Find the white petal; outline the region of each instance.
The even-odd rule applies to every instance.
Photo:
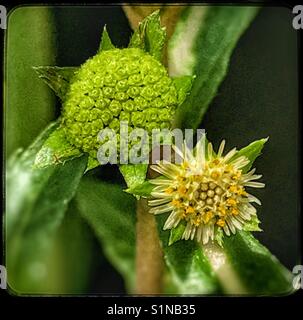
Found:
[[[248,194],[248,198],[249,202],[254,202],[258,204],[259,205],[261,205],[261,201],[257,198],[254,196],[250,194]]]
[[[190,239],[193,240],[195,236],[196,231],[196,227],[193,227],[191,232]]]
[[[174,206],[170,205],[171,204],[167,204],[163,205],[156,207],[150,209],[149,212],[155,214],[159,214],[171,211],[174,209]]]
[[[226,221],[229,227],[229,228],[234,235],[236,232],[236,231],[235,227],[229,217],[228,219],[227,217]]]
[[[154,185],[165,185],[170,186],[172,184],[172,180],[164,179],[153,179],[148,181],[150,182],[150,183]]]
[[[202,167],[203,168],[205,164],[205,144],[206,136],[204,133],[201,138],[197,143],[196,148],[196,155],[197,165]]]
[[[252,176],[243,179],[243,176],[242,179],[243,182],[248,182],[254,180],[260,179],[262,176],[263,175],[250,175]]]
[[[162,168],[162,169],[167,171],[169,173],[173,173],[175,175],[180,174],[182,170],[181,170],[180,166],[173,163],[169,162],[165,160],[162,161],[162,162],[158,164],[158,167]]]
[[[226,162],[234,156],[237,151],[235,147],[234,149],[230,150],[224,157],[223,159],[225,163]]]
[[[244,167],[248,164],[249,164],[250,161],[248,160],[242,160],[242,161],[238,163],[235,165],[234,165],[236,169],[240,169]]]
[[[208,243],[209,235],[208,226],[207,226],[205,227],[204,227],[202,239],[203,239],[203,244],[207,244]]]
[[[177,226],[181,220],[181,218],[180,217],[176,217],[175,222],[173,226],[173,228],[177,227]],[[179,216],[179,215],[178,214],[178,216]]]
[[[203,227],[201,224],[198,228],[197,233],[197,241],[200,242],[201,242],[202,235]]]
[[[176,223],[176,221],[181,220],[178,217],[178,215],[174,210],[169,216],[166,221],[163,228],[164,230],[171,229]]]
[[[153,191],[157,192],[161,192],[165,193],[165,191],[167,188],[167,186],[160,185],[159,187],[159,185],[155,187],[154,186]]]
[[[239,210],[244,212],[250,215],[256,214],[256,208],[252,205],[249,203],[245,203],[247,204],[242,204],[239,208]]]
[[[149,200],[148,203],[149,206],[157,206],[168,202],[171,200],[168,198],[163,198],[161,199],[162,198],[158,199]]]
[[[208,154],[208,160],[212,160],[213,156],[213,147],[211,142],[209,142],[208,145],[208,150],[207,148]]]
[[[188,161],[190,164],[190,162],[194,162],[195,160],[195,159],[191,151],[188,147],[185,141],[184,144],[185,161]]]
[[[253,175],[256,170],[255,168],[253,169],[247,173],[246,173],[242,175],[242,178],[245,179]]]
[[[227,236],[230,236],[230,232],[228,226],[225,224],[223,228],[223,229]]]
[[[261,188],[265,187],[265,184],[264,183],[256,182],[247,182],[243,184],[245,185],[244,186],[248,187]]]
[[[244,219],[239,215],[238,215],[233,218],[236,220],[242,225],[244,224],[246,220]]]
[[[250,215],[243,211],[240,211],[239,215],[242,219],[250,221],[249,220],[251,219]]]
[[[151,194],[152,197],[157,198],[167,198],[171,199],[172,198],[171,194],[166,194],[168,193],[162,192],[152,191]]]
[[[219,147],[217,155],[219,157],[221,157],[223,153],[225,145],[225,140],[222,140],[222,141]]]
[[[242,225],[238,220],[233,217],[231,217],[231,221],[236,228],[240,230],[242,229]]]
[[[247,207],[248,206],[244,206],[239,208],[240,214],[239,212],[240,217],[241,217],[245,220],[250,220],[251,218],[251,213]]]
[[[190,236],[192,227],[193,226],[189,223],[187,223],[185,230],[182,236],[182,239],[188,240]]]
[[[160,173],[160,174],[172,179],[175,178],[176,175],[171,169],[164,166],[160,164],[156,165],[151,165],[151,169],[159,173]]]
[[[237,158],[230,163],[237,169],[243,168],[245,166],[249,163],[249,161],[245,156],[241,156]]]
[[[174,145],[172,146],[176,154],[180,156],[182,160],[183,158],[184,160],[184,154],[180,149],[175,146],[177,145]]]
[[[210,224],[212,225],[209,225],[210,231],[210,237],[213,241],[214,239],[214,224]]]

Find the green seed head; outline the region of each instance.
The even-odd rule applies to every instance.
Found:
[[[72,81],[63,106],[63,126],[68,140],[72,144],[96,158],[96,153],[102,142],[97,139],[98,132],[102,129],[108,127],[116,131],[119,141],[119,129],[120,121],[128,121],[130,131],[135,128],[142,128],[150,132],[156,128],[169,128],[177,103],[177,91],[172,81],[168,76],[167,72],[163,65],[141,49],[133,48],[115,49],[102,51],[82,65]]]

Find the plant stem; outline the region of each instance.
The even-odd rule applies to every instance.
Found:
[[[137,235],[136,256],[136,293],[141,294],[160,294],[162,291],[162,279],[164,266],[162,250],[161,249],[154,215],[150,214],[148,211],[147,201],[144,199],[140,199],[137,203],[137,220],[136,231]]]
[[[160,245],[156,223],[154,215],[150,214],[149,215],[147,201],[143,198],[137,202],[137,214],[136,237],[136,293],[141,294],[159,294],[163,292],[163,273],[164,267],[163,254]],[[136,6],[124,5],[123,8],[133,29],[136,29],[140,21],[141,21],[148,15],[157,9],[161,9],[161,19],[162,25],[166,27],[167,36],[167,40],[170,38],[174,31],[175,25],[184,6],[167,6],[163,5],[143,6]],[[165,43],[163,63],[167,66],[167,41]],[[148,174],[151,174],[150,169]]]

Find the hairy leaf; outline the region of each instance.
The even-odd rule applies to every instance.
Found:
[[[120,171],[122,174],[125,180],[128,187],[129,188],[133,188],[140,184],[141,184],[145,181],[148,165],[146,164],[124,164],[119,166]]]
[[[219,86],[226,74],[231,54],[238,40],[254,18],[259,9],[252,7],[188,7],[183,13],[183,15],[169,44],[169,60],[173,62],[169,66],[171,76],[190,75],[195,74],[197,77],[195,81],[190,95],[178,109],[175,121],[175,126],[182,128],[197,128],[199,125],[209,105],[216,94]]]
[[[101,51],[114,49],[115,47],[112,43],[106,28],[106,26],[104,26],[103,33],[102,32],[102,37],[99,49],[99,53]]]
[[[268,141],[268,138],[264,138],[253,142],[247,146],[239,150],[234,156],[231,160],[232,160],[241,156],[245,156],[250,162],[246,166],[242,168],[242,170],[244,173],[250,170],[256,158],[260,155],[265,143]]]
[[[88,161],[87,167],[86,171],[92,170],[93,169],[99,166],[100,166],[100,165],[99,161],[91,156],[89,156]]]
[[[56,123],[57,128],[52,132],[46,140],[41,148],[38,152],[35,158],[35,162],[34,163],[35,167],[43,167],[51,165],[56,165],[80,156],[84,154],[79,150],[73,146],[66,140],[65,135],[63,131],[60,127],[60,122]]]
[[[64,100],[66,94],[69,88],[70,81],[75,74],[79,67],[68,67],[46,66],[40,66],[38,67],[33,67],[40,79],[42,79],[54,92],[61,100]]]
[[[165,28],[161,27],[159,9],[148,16],[139,24],[138,29],[134,33],[129,43],[129,47],[135,47],[143,49],[151,55],[156,59],[160,61],[162,60],[163,50],[164,45],[166,36]]]
[[[138,184],[133,187],[129,188],[125,190],[126,192],[135,195],[133,196],[145,197],[149,197],[154,187],[153,183],[152,185],[148,180],[140,184]]]
[[[243,230],[246,231],[251,231],[249,232],[256,231],[264,231],[259,227],[260,221],[257,216],[258,215],[253,215],[251,218],[251,220],[245,223],[244,227],[243,225]]]
[[[173,79],[173,81],[178,93],[178,105],[180,105],[184,102],[186,98],[190,93],[194,80],[197,77],[193,76],[181,76],[183,77],[178,77]]]
[[[186,227],[186,223],[182,221],[182,222],[179,223],[178,226],[170,230],[169,244],[168,242],[168,244],[169,246],[178,241],[181,240],[181,239]]]

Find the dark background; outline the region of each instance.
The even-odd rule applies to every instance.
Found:
[[[240,148],[255,140],[269,136],[269,140],[265,146],[263,154],[256,162],[257,172],[264,175],[263,180],[266,184],[266,189],[255,192],[262,201],[262,207],[258,208],[259,217],[262,222],[261,227],[265,232],[254,234],[290,270],[299,262],[299,161],[299,145],[298,56],[298,33],[293,29],[291,24],[293,16],[290,9],[265,7],[261,11],[252,24],[242,37],[232,55],[228,73],[208,111],[201,126],[206,129],[209,138],[217,147],[223,137],[227,142],[227,149],[236,146]],[[112,7],[84,7],[56,7],[55,14],[57,23],[58,53],[56,64],[60,66],[77,66],[96,53],[99,45],[103,25],[107,24],[110,35],[115,45],[122,47],[127,46],[131,34],[131,30],[122,9],[118,6]],[[96,239],[95,243],[97,255],[93,268],[90,293],[121,293],[124,289],[123,280],[104,258],[99,256],[100,248]],[[108,168],[107,176],[117,176],[117,170]]]

